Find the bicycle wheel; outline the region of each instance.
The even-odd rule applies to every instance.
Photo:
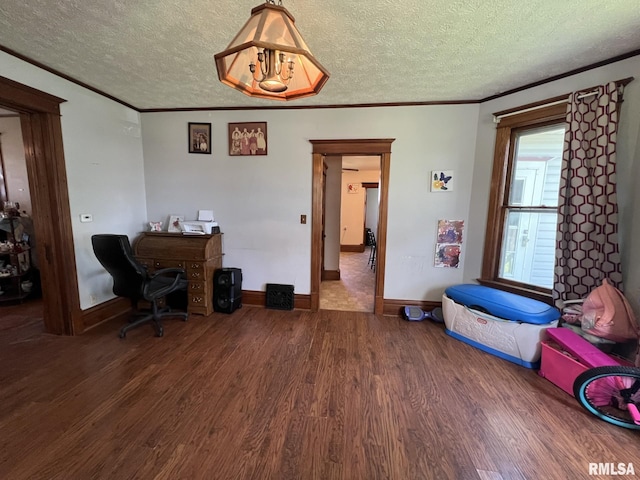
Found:
[[[640,368],[621,366],[604,366],[590,369],[579,375],[574,382],[573,387],[574,396],[584,408],[601,419],[616,426],[632,429],[640,429],[640,425],[636,424],[627,407],[628,402],[636,406],[640,404]]]

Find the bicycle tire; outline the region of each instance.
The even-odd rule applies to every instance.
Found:
[[[619,388],[606,380],[615,377],[624,377],[634,381],[640,381],[640,368],[624,366],[603,366],[590,369],[577,376],[573,385],[574,396],[585,409],[599,418],[611,424],[624,428],[640,430],[640,425],[635,424],[627,410],[618,408],[617,404],[621,397]],[[633,400],[636,405],[640,402],[640,391],[633,396]],[[608,397],[610,402],[606,404],[601,403]],[[595,396],[600,396],[596,402]]]

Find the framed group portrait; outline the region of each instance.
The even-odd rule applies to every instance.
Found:
[[[267,155],[267,147],[268,143],[267,136],[267,122],[249,122],[245,123],[228,123],[229,139],[229,156],[236,156]]]
[[[196,123],[188,122],[188,129],[189,153],[211,154],[212,150],[211,143],[211,123]]]

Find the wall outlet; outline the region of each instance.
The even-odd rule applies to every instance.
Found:
[[[81,214],[80,217],[80,222],[85,223],[92,222],[92,214]]]

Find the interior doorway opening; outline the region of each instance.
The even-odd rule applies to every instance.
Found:
[[[382,314],[384,307],[384,278],[386,255],[386,239],[388,190],[391,153],[391,144],[395,139],[358,139],[356,140],[310,140],[313,146],[312,160],[313,164],[312,215],[311,287],[310,298],[312,311],[318,311],[320,307],[320,290],[325,250],[324,245],[325,239],[324,234],[325,210],[324,206],[328,196],[326,192],[326,179],[325,156],[377,156],[380,165],[379,182],[378,235],[376,245],[375,285],[373,313]],[[360,233],[364,247],[365,232],[363,227]]]
[[[374,311],[376,245],[374,240],[378,235],[377,229],[379,206],[380,156],[328,156],[324,157],[324,185],[323,222],[324,253],[322,257],[322,268],[320,294],[320,310],[332,310],[370,312]]]
[[[60,116],[60,106],[65,100],[0,76],[0,106],[18,112],[20,116],[29,186],[31,195],[33,224],[35,228],[36,246],[42,286],[43,318],[45,329],[48,333],[72,335],[82,333],[84,328],[78,295],[77,274],[71,222]]]

